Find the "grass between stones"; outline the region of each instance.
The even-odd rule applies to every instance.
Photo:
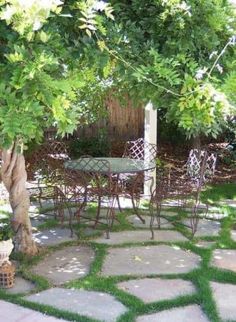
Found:
[[[226,199],[236,200],[236,184],[225,184],[223,185],[209,187],[203,194],[203,199],[210,201],[217,206],[219,212],[223,212],[227,214],[227,218],[221,219],[221,230],[219,236],[209,236],[191,239],[191,234],[187,228],[181,225],[175,225],[174,229],[182,234],[190,240],[186,242],[166,243],[152,241],[143,243],[129,243],[111,246],[103,244],[98,244],[90,237],[86,237],[82,233],[84,225],[75,225],[74,229],[78,233],[79,237],[84,239],[77,242],[69,242],[56,246],[44,248],[40,250],[40,254],[32,258],[20,255],[13,256],[20,264],[18,270],[18,274],[34,282],[37,285],[33,292],[38,292],[53,286],[44,278],[30,273],[30,268],[42,259],[46,254],[62,248],[68,245],[73,245],[82,244],[89,245],[95,250],[95,259],[90,268],[90,272],[85,278],[71,281],[63,286],[67,288],[83,289],[106,292],[114,296],[129,309],[128,311],[119,318],[116,322],[133,322],[138,315],[149,314],[168,309],[194,304],[199,304],[211,322],[221,322],[217,309],[216,304],[213,298],[210,283],[212,281],[227,283],[236,284],[236,273],[211,267],[212,251],[217,248],[236,249],[236,243],[231,239],[230,232],[235,225],[236,221],[236,210],[230,207],[224,206],[220,206],[220,202]],[[199,268],[184,274],[154,275],[150,275],[142,276],[151,278],[158,277],[171,279],[180,278],[192,282],[196,288],[196,293],[191,295],[181,296],[174,299],[150,303],[146,304],[136,297],[118,288],[116,283],[140,277],[134,276],[120,276],[104,277],[99,275],[106,255],[109,249],[117,247],[158,245],[159,244],[174,245],[183,249],[188,250],[200,256],[202,260]],[[60,310],[47,306],[29,302],[22,298],[22,294],[8,294],[4,290],[0,290],[0,298],[56,317],[71,321],[94,322],[95,320],[69,312]],[[133,212],[128,210],[123,214],[118,215],[119,223],[115,225],[113,231],[132,230],[139,229],[133,227],[125,218]],[[196,243],[202,240],[209,241],[213,241],[216,243],[208,249],[197,247]],[[40,229],[44,229],[54,227],[56,223],[55,220],[49,220],[40,226]],[[103,226],[97,228],[97,234],[101,234],[104,228]],[[179,215],[173,216],[170,221],[175,221]],[[91,207],[91,214],[96,211]]]

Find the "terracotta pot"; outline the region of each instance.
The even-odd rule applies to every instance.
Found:
[[[9,264],[9,257],[14,247],[12,240],[13,239],[11,239],[4,241],[0,241],[0,265],[1,267],[3,263],[8,262]]]

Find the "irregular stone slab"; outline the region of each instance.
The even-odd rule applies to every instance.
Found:
[[[164,311],[157,313],[146,315],[141,316],[137,318],[136,322],[168,322],[172,321],[177,322],[210,322],[209,320],[198,305],[191,305],[187,306]]]
[[[0,213],[0,220],[1,220],[9,218],[9,214],[4,213]],[[1,211],[1,210],[0,209],[0,211]]]
[[[228,199],[225,200],[219,203],[222,205],[225,205],[231,207],[236,208],[236,200]]]
[[[57,227],[55,228],[49,229],[37,232],[33,234],[33,237],[36,243],[40,244],[42,246],[50,246],[55,245],[66,242],[70,241],[77,240],[77,236],[74,234],[72,238],[70,229]]]
[[[194,236],[197,237],[214,236],[218,236],[219,232],[220,232],[221,226],[220,222],[211,220],[204,219],[200,219],[197,227],[197,231]],[[190,222],[189,220],[185,220],[184,223],[190,226]]]
[[[106,239],[105,237],[100,237],[94,240],[94,241],[98,243],[102,243],[110,245],[113,245],[125,243],[130,243],[145,242],[150,241],[151,236],[151,232],[148,230],[134,230],[136,231],[131,231],[111,232],[110,235],[110,239]],[[189,240],[177,231],[159,230],[155,232],[155,241],[169,242],[173,242],[186,241]]]
[[[9,203],[5,203],[5,204],[0,205],[0,212],[12,213],[12,209]]]
[[[229,215],[226,213],[212,212],[208,212],[208,213],[206,216],[204,213],[203,217],[208,219],[215,220],[220,220],[227,217]],[[201,218],[201,215],[200,216]]]
[[[236,230],[232,230],[231,233],[231,237],[233,241],[236,241]]]
[[[135,215],[132,215],[128,217],[128,221],[135,227],[141,228],[149,228],[150,226],[150,221],[151,217],[149,216],[142,216],[142,217],[145,221],[145,223],[143,223],[140,219],[140,218]],[[160,220],[160,228],[173,228],[173,225],[164,218],[161,217]],[[154,228],[158,228],[157,222],[155,219],[155,222],[153,226]]]
[[[206,241],[202,240],[204,241],[200,241],[195,245],[198,247],[202,248],[209,249],[215,245],[217,243],[209,241]]]
[[[46,257],[35,266],[31,270],[34,274],[43,276],[54,284],[59,285],[74,279],[82,278],[88,274],[89,270],[91,264],[94,259],[94,251],[90,247],[80,246],[70,246],[46,255]]]
[[[236,272],[236,250],[226,249],[217,249],[213,252],[212,261],[211,265],[218,267],[216,268],[231,270],[235,272]]]
[[[10,294],[27,293],[31,292],[35,287],[35,284],[30,281],[18,276],[18,277],[15,278],[15,282],[13,287],[6,290],[6,292]]]
[[[91,318],[98,320],[109,322],[115,322],[119,316],[127,311],[126,307],[118,301],[112,296],[108,294],[100,292],[82,290],[68,289],[57,288],[53,288],[36,294],[25,297],[26,300],[34,302],[51,306],[60,310],[64,310],[85,316]]]
[[[109,249],[108,254],[105,259],[101,274],[104,276],[127,275],[134,275],[161,274],[171,274],[186,273],[199,266],[201,260],[199,256],[188,251],[181,250],[179,247],[163,245],[159,245],[155,246],[150,246],[130,247]]]
[[[194,286],[191,282],[180,279],[171,279],[149,278],[143,278],[145,279],[131,280],[119,283],[118,286],[121,289],[141,299],[144,303],[148,303],[157,301],[168,300],[173,299],[179,296],[187,295],[192,294],[196,291]]]
[[[236,294],[236,285],[229,284],[225,284],[213,282],[211,282],[212,292],[213,290],[213,296],[216,302],[220,317],[223,320],[236,320],[236,308],[235,304]]]
[[[46,221],[50,219],[54,219],[54,216],[46,214],[45,214],[33,213],[35,214],[31,214],[30,217],[32,227],[36,227],[36,228],[41,225],[45,223]]]
[[[5,322],[40,322],[65,322],[67,321],[63,319],[59,319],[51,316],[48,316],[44,314],[27,308],[21,307],[21,306],[0,300],[0,321]]]

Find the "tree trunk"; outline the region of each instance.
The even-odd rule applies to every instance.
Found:
[[[193,138],[193,148],[199,150],[201,149],[201,139],[200,135],[197,135],[197,136]]]
[[[26,186],[27,175],[25,167],[25,160],[23,154],[17,152],[16,142],[12,147],[7,150],[3,150],[2,155],[2,178],[3,182],[7,189],[9,193],[9,200],[13,211],[12,224],[13,229],[15,233],[14,242],[15,247],[15,251],[20,252],[27,254],[32,255],[36,254],[38,250],[32,237],[32,228],[28,213],[30,204],[29,196],[27,191]]]

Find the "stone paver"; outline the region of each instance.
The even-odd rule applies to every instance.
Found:
[[[137,318],[136,322],[172,322],[170,321],[179,322],[210,322],[206,316],[198,305],[189,305],[189,306],[171,309],[171,310],[164,311],[157,313],[146,315],[141,316]]]
[[[225,284],[213,282],[211,282],[212,292],[213,290],[213,296],[216,302],[219,313],[220,316],[222,320],[236,320],[236,308],[235,304],[236,294],[236,285],[229,284]]]
[[[232,271],[236,272],[236,250],[226,249],[217,249],[213,252],[212,261],[212,265],[222,269],[232,270]]]
[[[196,246],[200,248],[202,248],[209,249],[215,245],[215,242],[209,241],[203,241],[205,240],[197,242]]]
[[[142,217],[145,221],[145,223],[142,223],[141,219],[135,215],[132,215],[128,217],[128,221],[135,227],[142,228],[149,228],[150,226],[150,221],[151,217],[149,216],[142,216]],[[161,224],[160,228],[165,228],[165,229],[169,228],[173,228],[173,225],[164,218],[161,218]],[[154,227],[158,227],[156,220],[153,226]]]
[[[236,200],[228,199],[225,200],[219,204],[224,205],[231,207],[236,208]]]
[[[207,215],[203,214],[203,217],[209,219],[216,220],[220,220],[228,216],[227,212],[223,213],[217,212],[215,211],[211,212],[209,211]],[[201,218],[201,215],[200,216]]]
[[[134,275],[163,274],[172,274],[185,273],[190,271],[193,269],[198,267],[201,260],[199,256],[188,251],[181,250],[180,248],[174,246],[159,245],[155,246],[150,246],[130,247],[109,249],[108,254],[105,259],[101,273],[103,276],[126,275]]]
[[[232,230],[231,232],[231,236],[232,240],[236,242],[236,230]]]
[[[12,209],[9,203],[5,203],[5,204],[0,205],[0,212],[12,213]]]
[[[64,322],[67,320],[59,319],[54,317],[48,316],[42,313],[34,311],[30,309],[18,306],[18,305],[10,303],[0,300],[0,321],[3,322]]]
[[[37,232],[33,234],[34,240],[39,244],[42,246],[47,246],[56,245],[61,243],[70,241],[77,240],[77,237],[74,233],[74,235],[71,239],[71,233],[70,229],[65,228],[61,228],[57,227],[59,228],[53,228]]]
[[[197,237],[214,236],[218,236],[221,226],[220,222],[211,220],[204,219],[200,219],[198,224],[197,231],[194,236]],[[189,225],[189,220],[186,220],[185,223]]]
[[[145,278],[143,279],[131,280],[119,283],[118,286],[121,289],[141,299],[143,302],[148,303],[158,301],[174,299],[175,297],[192,294],[196,291],[194,286],[191,282],[180,279],[171,279],[149,278]]]
[[[45,222],[46,221],[50,219],[54,219],[54,217],[50,214],[51,215],[45,214],[34,213],[30,215],[31,225],[34,227],[38,227],[40,225],[44,224]]]
[[[13,287],[6,290],[7,292],[8,293],[13,294],[24,293],[28,293],[32,291],[35,287],[35,284],[30,281],[25,279],[21,277],[17,277],[16,276],[14,285]]]
[[[88,274],[89,270],[91,264],[94,259],[94,251],[90,247],[80,246],[70,246],[54,252],[49,254],[41,261],[30,270],[35,274],[40,275],[46,278],[56,285],[59,285],[71,280],[75,279],[82,278]]]
[[[24,298],[30,301],[51,306],[52,306],[58,309],[63,310],[69,311],[75,313],[88,317],[108,322],[115,322],[119,316],[127,311],[126,307],[118,301],[112,296],[108,294],[100,292],[82,290],[68,289],[57,288],[53,288]]]
[[[110,239],[106,239],[105,237],[100,237],[94,240],[94,241],[98,243],[102,243],[112,245],[120,244],[125,243],[130,243],[145,242],[150,241],[151,235],[151,234],[150,230],[134,230],[136,231],[131,231],[111,232],[110,235]],[[183,235],[176,231],[166,230],[157,230],[155,233],[155,241],[170,242],[187,241],[187,238],[183,236]]]

